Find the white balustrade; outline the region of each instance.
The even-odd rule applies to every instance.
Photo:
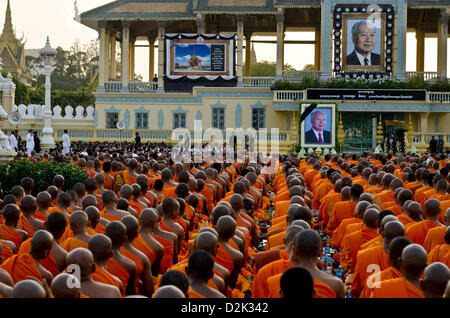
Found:
[[[129,82],[128,85],[129,91],[132,92],[153,92],[157,90],[157,82]]]
[[[427,92],[427,95],[428,97],[427,101],[432,102],[436,102],[449,103],[450,101],[450,92]]]
[[[292,71],[283,71],[283,80],[290,81],[303,81],[307,79],[312,79],[314,80],[319,78],[320,72],[321,71],[301,71],[296,70]]]
[[[107,81],[109,82],[105,82],[105,91],[110,92],[118,92],[120,91],[122,87],[122,83],[119,81]]]
[[[278,90],[276,91],[275,92],[274,101],[290,101],[303,100],[304,92],[305,91],[295,91],[289,90],[291,91],[282,90]]]
[[[272,77],[243,77],[243,86],[246,87],[271,87],[274,82],[274,78]]]
[[[406,72],[407,76],[407,77],[409,80],[414,79],[422,79],[426,81],[435,80],[439,79],[440,77],[440,73],[438,72]]]
[[[62,108],[58,105],[54,107],[53,108],[53,115],[52,119],[62,119],[62,114],[61,116]]]

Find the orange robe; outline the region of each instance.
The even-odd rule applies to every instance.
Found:
[[[390,279],[393,279],[402,277],[402,275],[400,271],[395,268],[391,266],[386,269],[382,271],[379,273],[379,282]],[[368,284],[365,284],[362,292],[360,296],[360,298],[369,298],[371,293],[373,290],[373,288],[369,288]],[[378,275],[377,273],[373,274],[368,277],[368,281],[375,282],[375,275]]]
[[[405,237],[409,238],[413,243],[419,244],[423,246],[426,236],[429,230],[433,228],[438,226],[439,225],[429,220],[425,220],[420,222],[419,222],[408,227],[405,231]]]
[[[336,298],[336,295],[333,289],[327,284],[317,279],[314,279],[314,288],[316,292],[315,298]],[[269,286],[269,294],[268,298],[280,298],[279,292],[280,288],[280,280],[283,273],[267,278],[267,282]]]
[[[339,202],[334,205],[332,213],[329,221],[327,227],[326,232],[327,232],[331,234],[339,225],[342,221],[342,220],[353,217],[354,213],[354,210],[356,206],[356,203],[352,201],[342,201],[344,202]]]
[[[19,220],[17,227],[19,229],[26,231],[29,235],[29,237],[32,237],[36,231],[35,230],[31,224],[26,218],[23,214],[21,214]]]
[[[333,191],[329,191],[331,192],[321,199],[321,203],[319,209],[319,221],[323,221],[323,223],[325,226],[328,224],[334,205],[341,200],[341,196],[340,193],[337,193]]]
[[[14,284],[20,281],[28,279],[28,276],[32,276],[38,278],[36,279],[42,280],[42,278],[34,259],[30,254],[17,254],[4,261],[0,267],[8,272],[11,276],[13,280]]]
[[[267,264],[260,269],[256,275],[253,281],[253,285],[252,298],[265,298],[269,297],[269,287],[267,283],[267,279],[272,276],[284,273],[288,269],[295,265],[289,260],[290,256],[285,250],[280,250],[280,259]]]
[[[234,263],[231,257],[224,247],[219,243],[218,246],[217,253],[214,259],[216,263],[226,268],[227,268],[230,273],[234,270]]]
[[[128,282],[130,275],[126,268],[124,267],[118,262],[112,258],[111,258],[107,261],[106,265],[107,271],[113,275],[117,277],[122,281],[123,289],[124,293],[127,288]],[[137,281],[138,277],[136,277]]]
[[[54,277],[60,273],[58,266],[52,252],[50,252],[50,254],[45,258],[40,260],[40,264],[49,271],[51,272]],[[22,244],[19,250],[18,249],[18,254],[24,254],[29,253],[29,252],[31,248],[31,238],[30,238],[25,241]]]
[[[425,238],[425,240],[423,246],[427,253],[430,253],[433,248],[438,245],[443,244],[445,243],[444,238],[446,231],[446,227],[437,226],[429,230]]]
[[[406,214],[404,213],[397,215],[397,219],[406,227],[406,225],[414,222],[415,221]]]
[[[80,247],[88,249],[88,243],[80,240],[74,237],[70,237],[64,241],[61,245],[61,247],[65,249],[68,252]]]
[[[188,263],[188,259],[186,259],[172,266],[168,269],[168,271],[172,270],[176,270],[181,272],[188,276],[185,269],[187,267]],[[215,284],[213,279],[211,277],[210,281],[209,279],[206,285],[212,288],[218,290],[218,286]]]
[[[379,246],[361,250],[357,253],[356,264],[351,281],[352,288],[351,293],[352,297],[358,297],[362,291],[366,282],[368,277],[373,273],[368,266],[373,265],[378,265],[380,270],[384,270],[390,266],[390,261],[388,255],[384,250],[382,246]],[[369,272],[367,271],[369,268]]]
[[[97,265],[96,264],[96,269],[94,273],[92,274],[92,278],[93,280],[101,283],[110,285],[115,286],[120,290],[120,286],[116,279],[107,271]]]
[[[430,264],[434,262],[443,262],[443,261],[445,257],[450,251],[450,244],[444,244],[446,243],[435,246],[432,250],[428,255],[428,259],[427,263]]]
[[[391,190],[385,190],[381,192],[374,195],[375,200],[374,203],[378,205],[381,209],[381,207],[383,204],[383,203],[395,201],[394,196],[394,192]]]
[[[142,273],[144,269],[144,265],[141,259],[130,251],[126,249],[123,247],[121,247],[121,252],[124,257],[126,257],[135,263],[136,267],[136,277],[135,281],[136,289],[136,294],[138,294],[139,293],[138,284]]]
[[[391,279],[380,282],[380,288],[374,288],[371,294],[370,293],[370,298],[424,298],[423,293],[408,281],[402,277],[399,278]]]
[[[14,254],[11,248],[3,242],[1,242],[2,249],[1,256],[3,258],[3,262],[4,261],[8,259],[14,255]]]
[[[173,266],[173,254],[174,246],[173,242],[167,240],[163,238],[156,235],[154,235],[154,238],[163,245],[164,249],[164,253],[162,258],[161,261],[160,273],[165,273],[169,267]]]
[[[145,241],[142,237],[140,233],[133,241],[132,245],[137,249],[146,255],[150,262],[153,264],[154,260],[156,259],[156,255],[152,249],[150,247]]]
[[[333,232],[332,239],[333,237],[333,245],[340,247],[341,247],[345,234],[346,234],[347,226],[351,224],[363,224],[363,222],[361,219],[354,217],[353,217],[345,219],[339,225]]]
[[[343,251],[343,258],[346,259],[346,267],[354,268],[356,263],[356,258],[357,252],[361,249],[361,245],[380,235],[376,230],[371,229],[364,227],[360,230],[355,232],[348,235],[346,240],[347,244],[346,248]]]
[[[5,225],[1,225],[1,239],[4,240],[8,240],[14,242],[16,246],[17,250],[18,250],[22,242],[22,239],[20,235],[16,230]]]
[[[334,185],[330,182],[329,181],[323,183],[318,187],[316,192],[313,197],[312,209],[316,210],[320,208],[320,199],[326,196],[330,191],[334,189]]]
[[[276,218],[281,216],[285,216],[287,213],[288,209],[290,205],[290,200],[285,200],[283,201],[279,201],[275,203],[274,208],[275,206],[275,211],[273,215],[273,218]]]

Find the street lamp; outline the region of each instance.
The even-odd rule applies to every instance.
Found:
[[[49,152],[49,150],[55,147],[55,144],[53,136],[53,130],[51,126],[51,118],[52,114],[51,107],[51,83],[50,78],[52,70],[52,65],[56,57],[57,50],[50,46],[49,38],[47,35],[47,40],[45,46],[39,52],[41,58],[44,64],[44,74],[46,79],[45,84],[45,106],[43,114],[44,121],[43,136],[41,144],[42,150]]]

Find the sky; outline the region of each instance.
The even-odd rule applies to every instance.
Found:
[[[24,34],[26,41],[25,49],[38,49],[43,48],[47,35],[53,48],[59,46],[67,50],[77,39],[83,45],[98,37],[98,32],[74,21],[74,0],[11,0],[12,19],[16,34],[19,38]],[[291,65],[297,69],[301,70],[305,64],[314,64],[314,45],[307,45],[287,44],[285,48],[285,63]],[[437,38],[426,38],[425,43],[425,71],[436,71],[437,63]],[[136,66],[135,73],[143,76],[144,81],[149,80],[149,55],[148,48],[136,47]],[[255,43],[255,48],[257,60],[276,61],[276,44]],[[415,71],[416,43],[414,33],[407,33],[407,58],[406,65],[407,71]],[[111,0],[77,0],[79,13],[81,13],[111,2]],[[314,33],[310,32],[295,33],[287,32],[285,40],[314,40]],[[0,24],[3,29],[7,0],[0,0]],[[275,40],[275,37],[253,37],[253,39]],[[157,63],[157,54],[155,54],[155,63]],[[138,44],[148,44],[147,42],[137,43]],[[450,75],[450,62],[448,70]]]

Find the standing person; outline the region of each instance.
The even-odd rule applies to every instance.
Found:
[[[435,136],[432,136],[432,138],[429,143],[430,147],[430,152],[432,153],[436,153],[437,151],[437,143],[438,145],[436,138],[435,140]]]
[[[14,131],[11,133],[10,140],[10,145],[13,150],[17,152],[18,150],[18,145],[17,134],[16,136],[17,132],[18,131]]]
[[[135,148],[138,149],[139,149],[139,148],[141,145],[141,138],[138,131],[137,133],[136,131],[135,144]]]
[[[31,153],[34,149],[35,145],[34,142],[33,129],[30,129],[29,132],[26,137],[26,143],[27,153],[28,157],[31,157]]]
[[[37,131],[34,131],[34,136],[33,136],[35,147],[35,149],[34,147],[36,153],[40,153],[41,149],[40,144],[40,139],[37,134]]]
[[[438,140],[437,143],[438,153],[443,153],[444,144],[444,140],[442,135],[440,135]]]
[[[66,153],[70,152],[70,138],[68,134],[68,132],[65,128],[62,138],[63,150],[63,155],[68,154]]]

